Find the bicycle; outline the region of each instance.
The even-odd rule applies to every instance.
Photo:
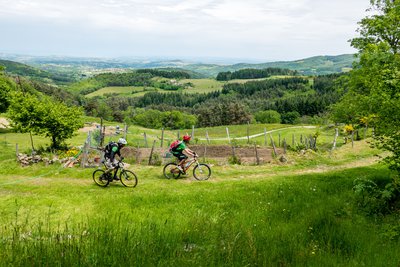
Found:
[[[117,166],[113,169],[107,169],[107,168],[104,161],[102,162],[103,164],[103,169],[98,169],[94,171],[92,175],[94,182],[98,185],[102,187],[104,187],[108,186],[111,181],[116,180],[120,180],[121,183],[126,187],[131,187],[133,188],[137,186],[138,180],[136,174],[129,170],[124,169],[124,164],[121,159],[117,164]],[[118,173],[119,171],[119,176],[117,175]]]
[[[174,178],[175,179],[179,178],[181,175],[185,175],[187,170],[193,165],[195,165],[193,169],[193,175],[196,180],[207,180],[210,178],[211,174],[211,169],[207,164],[198,162],[197,157],[194,157],[186,162],[185,166],[184,166],[183,170],[178,169],[178,164],[174,162],[169,163],[164,166],[163,171],[164,176],[168,179]]]

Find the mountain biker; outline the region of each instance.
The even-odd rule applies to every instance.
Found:
[[[177,145],[171,149],[171,153],[177,158],[180,160],[180,161],[177,168],[182,172],[184,172],[184,166],[188,158],[189,157],[183,153],[185,153],[190,155],[194,157],[197,157],[197,154],[186,146],[189,144],[191,138],[192,137],[188,135],[184,135],[182,140],[184,141],[177,143]]]
[[[121,160],[123,159],[120,152],[122,148],[126,145],[127,145],[127,141],[123,138],[120,138],[117,143],[114,142],[110,142],[110,143],[106,145],[105,150],[105,156],[104,154],[105,160],[105,164],[108,169],[113,169],[117,166],[118,162],[115,158],[115,155],[118,155]]]

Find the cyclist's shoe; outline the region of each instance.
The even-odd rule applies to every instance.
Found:
[[[185,173],[181,166],[178,165],[177,168],[181,173]]]

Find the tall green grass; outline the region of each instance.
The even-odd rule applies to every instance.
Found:
[[[352,189],[354,179],[359,176],[368,179],[388,179],[389,173],[384,167],[374,166],[320,174],[259,176],[259,169],[250,166],[239,168],[248,175],[244,177],[232,167],[214,167],[214,178],[206,182],[194,182],[190,177],[177,180],[164,180],[158,167],[143,167],[135,169],[139,176],[139,186],[131,191],[115,183],[106,189],[95,186],[90,177],[91,169],[62,170],[55,174],[14,184],[0,185],[1,209],[0,248],[1,266],[45,265],[79,266],[189,266],[396,266],[400,264],[398,256],[399,238],[388,238],[388,232],[396,228],[386,227],[399,222],[399,216],[394,214],[387,217],[368,217],[359,210]],[[1,176],[0,180],[3,184],[6,180]],[[261,167],[265,172],[269,168]]]
[[[353,192],[354,180],[358,178],[377,181],[381,184],[390,181],[390,174],[385,166],[375,165],[355,168],[361,163],[367,162],[380,151],[368,147],[366,141],[343,145],[331,153],[287,154],[289,160],[287,164],[274,163],[260,166],[212,166],[213,174],[209,181],[196,182],[190,175],[176,180],[163,179],[161,167],[131,165],[131,169],[138,175],[139,183],[135,189],[127,189],[116,181],[106,188],[97,187],[90,177],[94,169],[77,168],[67,169],[58,164],[47,166],[40,164],[22,168],[15,160],[15,143],[19,143],[20,150],[28,150],[30,146],[29,135],[16,134],[4,129],[0,136],[0,259],[0,266],[230,266],[399,266],[400,216],[397,211],[388,215],[368,214],[359,208],[359,198]],[[144,129],[135,127],[129,131],[129,140],[139,137]],[[86,133],[81,133],[69,141],[78,144],[86,138]],[[46,145],[47,139],[34,136],[36,145]],[[153,130],[147,134],[156,138],[160,131]],[[247,126],[236,126],[231,129],[242,131]],[[221,127],[219,132],[221,137],[225,128]]]

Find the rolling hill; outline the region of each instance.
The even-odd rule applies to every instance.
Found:
[[[127,69],[164,68],[172,69],[170,68],[192,71],[192,78],[216,77],[219,72],[233,71],[246,68],[252,68],[261,69],[271,67],[284,68],[298,71],[301,75],[318,75],[336,73],[350,70],[355,59],[353,54],[348,54],[333,56],[318,56],[292,61],[285,61],[269,62],[257,64],[241,63],[231,65],[227,64],[209,64],[179,60],[161,60],[159,59],[153,60],[121,58],[115,59],[85,58],[57,57],[45,57],[23,56],[0,54],[0,58],[8,59],[37,67],[43,70],[71,75],[75,74],[82,75],[91,75],[103,72],[115,72]]]
[[[59,84],[73,82],[77,80],[70,75],[62,74],[54,72],[50,72],[42,69],[25,64],[13,61],[0,59],[0,66],[5,67],[5,72],[11,75],[16,75],[25,77],[29,78],[43,82],[53,84]]]

